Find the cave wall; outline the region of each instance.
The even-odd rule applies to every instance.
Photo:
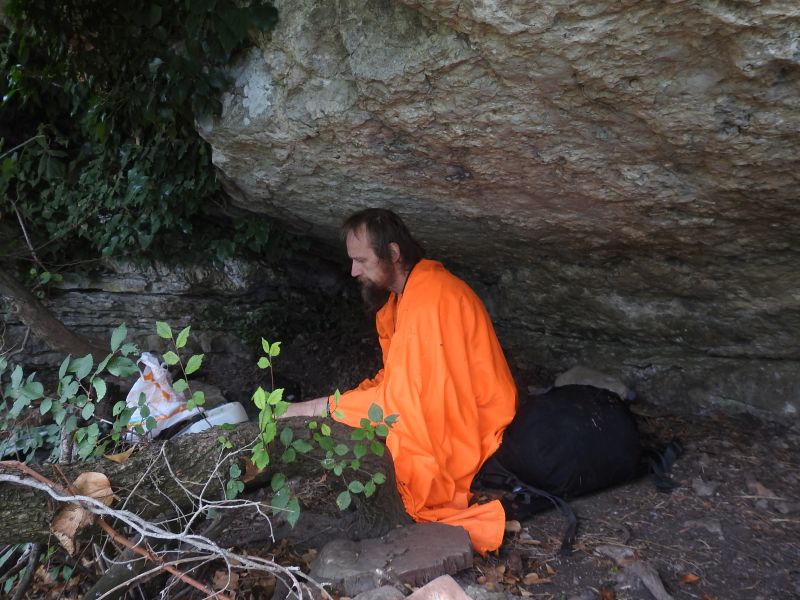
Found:
[[[387,206],[400,212],[430,252],[483,291],[506,349],[522,362],[557,370],[581,363],[619,376],[644,396],[659,403],[760,409],[795,419],[800,401],[800,211],[797,200],[800,168],[800,4],[793,1],[621,1],[532,3],[524,0],[298,0],[277,2],[279,26],[232,66],[222,117],[201,120],[200,131],[213,147],[215,162],[235,203],[248,211],[280,217],[313,238],[334,244],[341,219],[365,206]]]
[[[280,261],[267,262],[251,259],[233,259],[220,262],[185,260],[131,262],[106,259],[95,272],[64,273],[64,281],[49,288],[43,302],[69,329],[108,345],[112,330],[124,322],[128,331],[128,340],[137,344],[139,350],[162,354],[175,348],[156,334],[156,320],[169,323],[175,335],[185,326],[192,326],[188,346],[179,352],[185,360],[192,354],[203,353],[203,366],[191,379],[211,385],[228,401],[238,401],[250,407],[252,394],[258,385],[284,387],[293,400],[307,399],[352,387],[363,378],[374,374],[379,366],[379,354],[371,320],[362,308],[356,287],[350,284],[341,262],[327,260],[296,250]],[[40,380],[49,382],[65,356],[33,335],[26,335],[27,327],[16,318],[10,303],[0,300],[0,354],[23,366],[26,375],[36,371]],[[282,352],[274,361],[273,373],[257,368],[262,336],[271,342],[280,341]],[[172,369],[173,377],[180,377],[177,367]],[[136,380],[132,377],[123,394]],[[94,356],[96,363],[104,357]]]

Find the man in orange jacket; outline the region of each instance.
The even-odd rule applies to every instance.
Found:
[[[483,504],[470,504],[470,486],[479,469],[500,445],[503,431],[512,419],[516,409],[516,389],[486,309],[469,286],[446,270],[439,262],[424,259],[424,252],[398,216],[385,209],[368,209],[352,215],[344,225],[348,255],[352,262],[351,275],[359,279],[367,302],[381,306],[376,315],[376,325],[383,356],[383,367],[377,374],[341,396],[335,408],[330,396],[292,405],[284,416],[314,416],[329,408],[335,419],[357,428],[373,403],[381,407],[385,415],[398,414],[399,418],[385,440],[394,460],[398,489],[408,514],[418,521],[436,521],[465,527],[476,550],[486,552],[501,546],[506,516],[498,500]]]

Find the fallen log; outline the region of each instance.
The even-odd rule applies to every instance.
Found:
[[[116,500],[112,508],[127,510],[149,519],[171,510],[193,512],[197,510],[198,498],[208,501],[224,500],[230,465],[237,464],[253,485],[265,485],[277,471],[294,481],[325,481],[311,496],[301,497],[301,522],[304,512],[311,513],[347,487],[347,483],[323,467],[325,452],[312,442],[313,449],[287,465],[278,460],[285,449],[277,437],[270,446],[271,463],[254,477],[244,458],[250,454],[247,448],[256,438],[258,430],[254,423],[244,423],[227,432],[216,428],[201,433],[143,445],[121,464],[102,458],[68,465],[36,464],[29,466],[49,480],[65,488],[81,473],[91,471],[104,473],[110,481]],[[60,505],[42,492],[20,485],[4,482],[0,486],[0,544],[29,543],[47,543],[50,538],[50,524]],[[353,538],[382,534],[397,524],[409,521],[396,488],[392,463],[388,450],[381,456],[370,453],[360,459],[362,469],[368,473],[383,472],[387,479],[368,500],[361,494],[354,495],[355,503],[342,517],[348,520],[347,530]],[[308,427],[309,418],[298,417],[281,420],[280,427],[292,427],[294,439],[310,440],[313,433]],[[331,428],[330,439],[349,446],[352,429],[329,419],[315,419]],[[7,463],[0,462],[0,475],[24,475]],[[233,447],[225,450],[218,439],[223,435]]]

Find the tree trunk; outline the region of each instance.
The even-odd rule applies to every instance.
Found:
[[[111,508],[128,510],[146,518],[152,518],[170,509],[191,510],[193,502],[176,479],[194,494],[202,494],[207,501],[224,499],[230,464],[237,460],[243,474],[247,468],[241,457],[250,455],[247,451],[221,461],[222,449],[217,437],[224,436],[233,444],[233,451],[246,446],[256,438],[258,430],[254,423],[245,423],[230,431],[217,429],[142,446],[122,464],[103,459],[65,465],[43,464],[30,466],[36,471],[61,486],[72,483],[80,473],[88,471],[102,472],[108,477],[117,500]],[[36,489],[8,483],[0,483],[0,544],[27,543],[47,543],[49,536],[49,526],[60,505]],[[361,500],[364,494],[357,494],[353,509],[343,515],[352,537],[366,537],[383,533],[397,524],[409,521],[396,488],[393,467],[388,449],[381,458],[371,453],[361,459],[361,468],[367,473],[384,472],[387,480],[370,499]],[[250,485],[268,482],[274,473],[281,472],[291,481],[324,481],[323,485],[302,486],[301,503],[318,510],[320,504],[330,502],[347,487],[344,481],[321,465],[325,454],[312,440],[313,450],[288,464],[280,462],[284,447],[277,438],[270,447],[271,463]],[[291,426],[295,439],[310,439],[313,433],[307,426],[309,418],[297,417],[279,421],[279,430]],[[319,423],[327,423],[332,428],[331,437],[335,442],[350,445],[351,428],[328,420],[315,419]],[[0,463],[0,474],[27,476],[15,469]],[[351,451],[339,458],[354,458]]]
[[[96,358],[105,356],[109,351],[107,347],[94,340],[90,340],[71,331],[62,323],[31,293],[0,266],[0,295],[8,299],[11,303],[18,318],[31,329],[33,333],[53,350],[74,356],[82,356],[92,353]]]

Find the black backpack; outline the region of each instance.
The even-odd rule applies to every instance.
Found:
[[[585,385],[566,385],[532,397],[522,402],[515,417],[504,433],[502,445],[484,465],[474,481],[473,489],[503,489],[509,492],[501,500],[510,518],[525,519],[534,513],[554,506],[560,509],[569,522],[562,544],[562,554],[570,554],[577,532],[577,517],[565,500],[631,481],[648,473],[653,474],[657,490],[667,492],[676,486],[668,476],[669,468],[683,450],[676,439],[660,451],[644,448],[636,421],[627,404],[611,391]]]

